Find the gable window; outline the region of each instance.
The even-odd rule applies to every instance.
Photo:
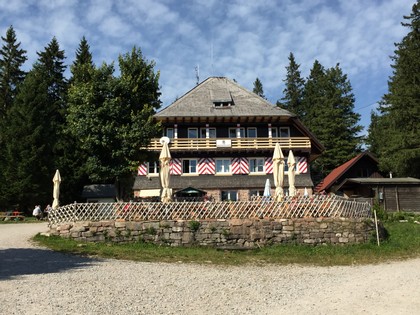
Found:
[[[159,172],[160,167],[159,166],[159,162],[155,161],[156,162],[149,162],[148,165],[148,174],[158,174]]]
[[[256,138],[257,136],[257,128],[253,127],[249,127],[248,129],[247,127],[247,137],[250,138]]]
[[[169,138],[173,139],[174,137],[174,129],[172,128],[166,128],[166,136]]]
[[[216,173],[230,173],[231,171],[231,160],[229,159],[216,159]]]
[[[237,138],[237,129],[239,128],[229,128],[229,138]],[[244,138],[245,136],[245,128],[241,127],[239,129],[239,136],[240,138]]]
[[[264,158],[250,158],[249,161],[249,171],[252,173],[260,173],[264,172]]]
[[[290,136],[290,128],[288,127],[279,127],[279,129],[280,137],[284,137],[289,138]]]
[[[186,174],[193,174],[197,173],[197,160],[195,159],[186,159],[182,160],[182,172]]]

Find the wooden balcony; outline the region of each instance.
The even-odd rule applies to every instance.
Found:
[[[171,150],[187,151],[188,150],[218,150],[229,149],[233,150],[266,149],[274,149],[276,142],[280,143],[281,148],[286,149],[311,149],[311,142],[309,137],[297,137],[285,138],[281,138],[192,138],[185,138],[171,139],[169,146]],[[152,138],[150,145],[146,148],[149,150],[156,151],[160,151],[162,147],[159,141],[159,138]]]

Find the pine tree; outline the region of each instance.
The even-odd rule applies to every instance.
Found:
[[[306,113],[303,107],[303,98],[304,86],[305,82],[302,77],[299,69],[300,65],[296,63],[293,53],[290,53],[289,58],[289,65],[286,67],[287,71],[285,82],[284,96],[281,101],[277,101],[277,106],[282,107],[296,114],[299,118],[303,119]]]
[[[26,51],[20,48],[20,41],[18,44],[13,26],[10,26],[6,33],[6,37],[1,37],[4,43],[4,44],[0,50],[0,118],[5,115],[7,109],[11,107],[19,86],[22,82],[25,76],[25,72],[21,68],[27,59],[26,55]]]
[[[398,176],[407,176],[420,177],[420,132],[419,128],[420,118],[420,0],[412,6],[412,14],[403,17],[407,22],[401,24],[410,30],[400,43],[395,44],[396,48],[392,61],[393,73],[388,83],[388,92],[383,96],[379,110],[380,114],[370,124],[369,142],[372,150],[378,156],[381,170],[393,173]]]
[[[260,78],[256,78],[255,83],[254,81],[253,93],[254,93],[265,99],[265,95],[264,94],[262,82],[258,79]]]
[[[91,78],[91,71],[94,67],[93,61],[92,59],[92,55],[90,51],[90,47],[84,35],[76,52],[76,58],[71,67],[72,77],[70,80],[70,84],[74,81],[79,82],[88,82]]]
[[[354,112],[354,96],[351,85],[347,78],[338,65],[332,68],[325,70],[319,62],[315,61],[313,68],[305,86],[305,97],[304,101],[307,114],[304,121],[306,125],[316,136],[326,149],[320,158],[318,158],[312,165],[315,182],[325,176],[336,167],[353,157],[355,153],[360,152],[361,139],[357,134],[363,129],[358,123],[360,115]]]
[[[64,74],[65,68],[63,64],[64,52],[60,49],[55,37],[43,52],[38,53],[39,57],[33,68],[27,75],[19,90],[12,108],[8,111],[7,118],[9,123],[5,131],[9,139],[17,139],[17,141],[8,141],[5,145],[5,159],[6,163],[3,175],[5,197],[3,201],[10,204],[19,203],[22,209],[27,209],[35,204],[50,203],[52,198],[52,180],[55,170],[55,151],[63,119],[62,114],[65,109],[65,83]]]

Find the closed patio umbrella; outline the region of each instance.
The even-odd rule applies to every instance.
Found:
[[[296,163],[292,150],[291,151],[290,149],[287,163],[288,165],[288,170],[289,190],[289,196],[293,197],[294,196],[296,195],[295,180],[295,167]]]
[[[58,207],[59,205],[59,200],[60,188],[61,178],[59,170],[57,169],[54,177],[53,178],[53,184],[54,182],[53,189],[53,199],[52,208],[54,209]]]
[[[263,194],[265,200],[269,200],[269,199],[271,195],[271,191],[270,193],[271,188],[270,181],[271,180],[267,179],[266,180],[265,186]]]
[[[169,149],[168,143],[165,141],[163,141],[163,145],[162,150],[159,157],[160,163],[160,178],[162,187],[161,200],[163,202],[170,202],[172,199],[172,195],[170,187],[169,189],[170,181],[170,165],[171,155]]]
[[[283,198],[284,173],[284,157],[279,143],[276,143],[273,156],[273,174],[275,186],[276,187],[274,200],[275,199],[277,201],[281,201]]]

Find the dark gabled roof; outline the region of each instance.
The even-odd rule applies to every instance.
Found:
[[[247,90],[236,83],[224,77],[210,77],[195,87],[173,103],[153,116],[157,119],[161,118],[176,117],[243,117],[268,116],[266,117],[280,116],[295,117],[293,113],[273,105],[258,95]],[[230,106],[216,107],[214,103],[230,103]]]
[[[116,195],[116,190],[115,185],[111,184],[95,184],[91,185],[87,185],[83,187],[82,197],[87,198],[115,198],[117,194]]]
[[[341,165],[334,169],[331,173],[327,175],[321,183],[321,185],[316,186],[316,192],[320,192],[324,190],[328,190],[333,184],[357,162],[363,157],[366,156],[370,158],[376,163],[378,163],[377,159],[369,152],[364,152],[357,155],[357,156]]]

